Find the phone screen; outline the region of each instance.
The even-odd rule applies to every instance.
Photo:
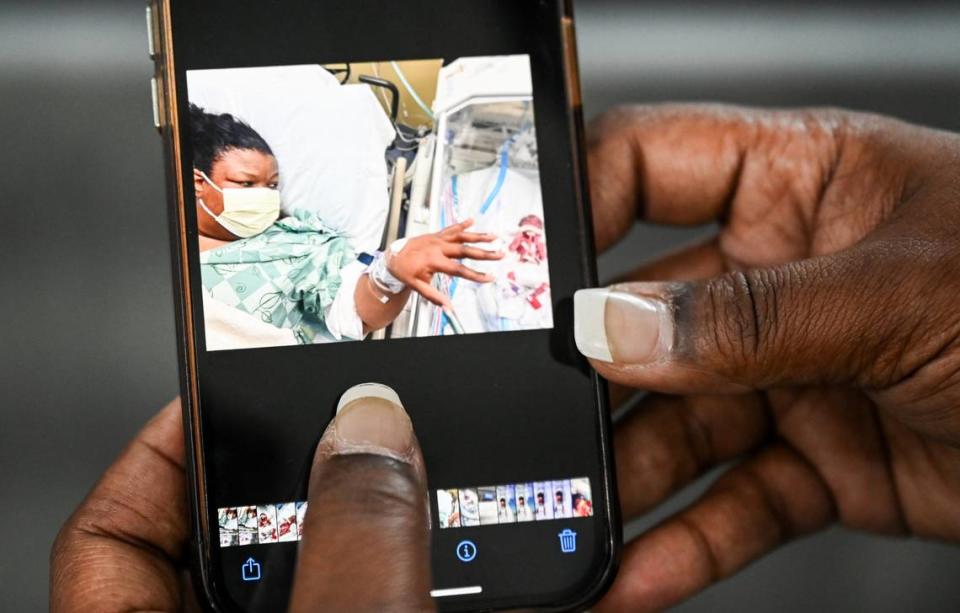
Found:
[[[441,609],[571,604],[589,595],[609,573],[616,546],[602,388],[573,349],[570,311],[573,293],[593,281],[586,214],[577,178],[576,139],[560,42],[563,7],[556,3],[462,2],[460,17],[477,28],[472,36],[454,36],[434,3],[418,2],[426,17],[402,32],[364,4],[369,39],[332,27],[329,19],[355,20],[358,9],[339,2],[272,15],[260,29],[211,9],[170,7],[177,81],[182,272],[195,362],[196,414],[203,436],[194,442],[209,533],[203,544],[208,588],[226,608],[255,611],[285,607],[307,507],[306,484],[313,450],[344,391],[359,383],[380,382],[397,390],[418,429],[429,475],[435,597]],[[419,268],[422,252],[447,258],[445,268]]]

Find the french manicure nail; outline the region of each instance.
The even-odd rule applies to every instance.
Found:
[[[414,436],[412,424],[396,392],[387,386],[376,384],[364,384],[351,389],[342,396],[337,409],[337,415],[324,437],[328,441],[330,450],[337,455],[359,454],[363,453],[386,456],[403,461],[409,462],[414,445]]]
[[[655,362],[668,354],[671,348],[673,323],[669,307],[662,297],[663,286],[655,284],[618,286],[606,289],[582,290],[575,295],[575,337],[578,348],[585,357],[607,363],[630,364],[645,364]]]

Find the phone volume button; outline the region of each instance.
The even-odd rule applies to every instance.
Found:
[[[151,86],[152,104],[154,122],[154,126],[157,130],[161,129],[159,99],[159,86],[156,77],[153,77],[150,82]]]
[[[146,22],[149,56],[152,58],[156,56],[155,31],[153,23],[153,12],[152,7],[148,5],[146,8]]]

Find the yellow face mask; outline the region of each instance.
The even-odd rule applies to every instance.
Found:
[[[223,212],[217,216],[207,207],[202,198],[198,198],[199,203],[206,213],[229,232],[242,239],[254,237],[265,231],[280,218],[281,195],[278,190],[266,188],[220,188],[201,170],[201,175],[206,182],[223,195]]]

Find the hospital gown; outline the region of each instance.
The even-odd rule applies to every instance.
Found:
[[[353,290],[363,270],[346,238],[329,228],[313,213],[297,211],[290,217],[284,218],[256,237],[238,241],[201,254],[201,269],[203,286],[212,299],[237,309],[277,328],[292,330],[298,344],[334,342],[347,338],[358,340],[363,336],[363,328],[352,299]]]

